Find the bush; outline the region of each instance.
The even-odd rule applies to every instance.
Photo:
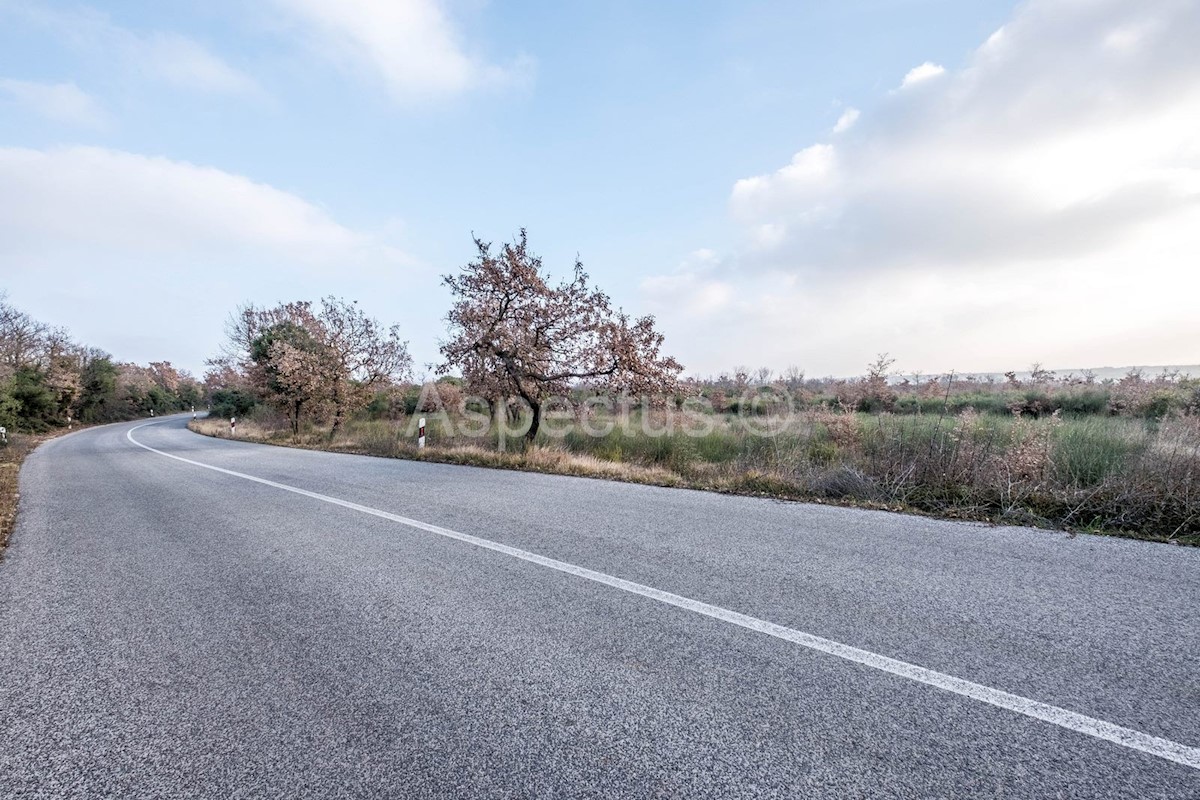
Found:
[[[877,482],[856,468],[848,465],[841,465],[822,472],[810,480],[808,488],[817,496],[833,499],[852,499],[874,501],[882,497],[882,492]]]
[[[1063,394],[1058,397],[1058,407],[1064,414],[1072,416],[1104,415],[1108,413],[1110,402],[1110,394],[1107,390],[1094,388]]]
[[[224,418],[245,416],[256,407],[257,401],[254,395],[245,390],[233,388],[217,389],[212,394],[210,400],[210,414],[215,417]]]
[[[3,389],[3,399],[0,403],[0,411],[7,421],[6,427],[37,433],[46,431],[58,421],[58,404],[56,395],[46,384],[46,375],[37,367],[22,367],[16,371]]]

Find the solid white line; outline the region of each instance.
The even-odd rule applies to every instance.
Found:
[[[1200,770],[1200,749],[1151,735],[1061,708],[756,618],[730,610],[496,542],[296,487],[196,461],[155,449],[134,439],[132,433],[140,428],[162,423],[154,422],[135,427],[126,434],[130,442],[153,453],[195,466],[290,492],[425,531],[496,552],[761,633],[836,657],[918,682],[1189,767]]]

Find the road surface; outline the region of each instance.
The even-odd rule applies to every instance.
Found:
[[[210,439],[186,431],[186,417],[85,430],[42,445],[23,467],[20,519],[0,574],[0,796],[783,797],[1200,797],[1200,550],[580,479],[321,453]]]

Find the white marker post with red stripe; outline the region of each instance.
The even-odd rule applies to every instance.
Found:
[[[236,417],[231,417],[230,422],[231,437],[234,437],[236,434]]]
[[[426,418],[420,418],[419,422],[418,441],[418,448],[424,448],[426,444]]]

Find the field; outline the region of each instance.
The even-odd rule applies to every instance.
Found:
[[[351,420],[333,437],[326,428],[305,426],[294,436],[284,419],[262,408],[238,422],[239,439],[376,455],[563,473],[792,499],[849,504],[958,518],[1113,534],[1185,544],[1200,545],[1200,416],[1172,413],[1159,418],[1143,416],[981,413],[968,406],[957,412],[931,413],[862,412],[818,403],[801,409],[752,414],[668,409],[581,413],[578,408],[549,413],[537,439],[527,447],[522,440],[520,420],[491,421],[484,415],[439,410]],[[229,436],[228,421],[200,420],[192,425],[210,435]],[[417,450],[417,416],[427,416],[428,448]]]

